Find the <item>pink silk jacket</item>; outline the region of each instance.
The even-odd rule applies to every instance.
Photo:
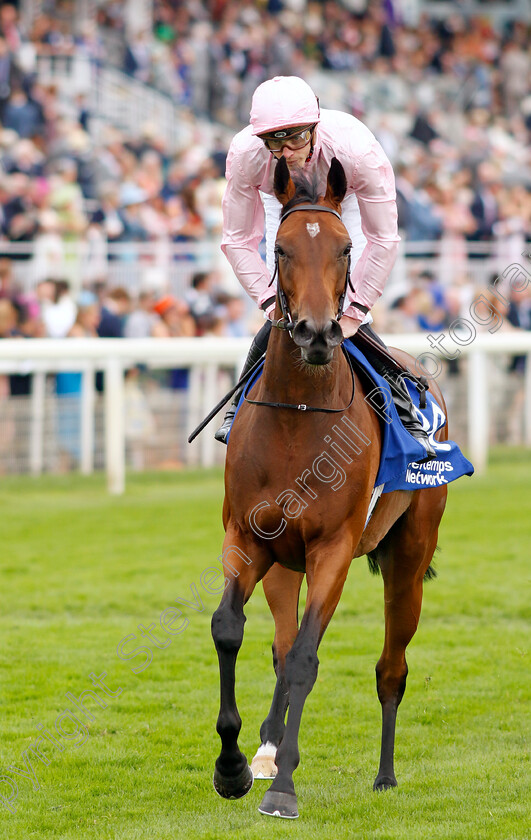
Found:
[[[351,279],[355,293],[348,291],[349,301],[355,301],[370,310],[381,294],[395,261],[399,242],[394,174],[390,163],[381,146],[366,126],[351,115],[342,112],[323,109],[316,130],[314,153],[302,170],[310,176],[317,172],[319,192],[325,193],[327,175],[332,158],[336,157],[343,165],[347,180],[347,193],[342,204],[342,218],[353,242]],[[242,286],[259,306],[275,292],[269,285],[271,279],[273,250],[278,226],[280,205],[273,194],[274,156],[268,151],[260,138],[252,135],[249,125],[234,137],[228,153],[226,172],[227,184],[222,203],[223,215],[222,249]],[[366,316],[357,308],[349,305],[344,314],[361,322]],[[258,251],[266,226],[267,267]]]

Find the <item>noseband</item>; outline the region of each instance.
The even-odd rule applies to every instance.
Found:
[[[280,282],[279,267],[279,251],[275,245],[275,269],[269,285],[270,287],[277,277],[277,291],[282,315],[282,319],[273,319],[271,322],[272,326],[289,332],[291,336],[297,322],[292,319],[287,298]],[[286,212],[280,220],[279,227],[286,219],[291,214],[298,211],[315,211],[331,213],[341,221],[341,215],[335,210],[325,206],[313,204],[301,204],[295,206]],[[338,309],[336,320],[339,321],[342,316],[344,308],[344,304],[348,287],[354,292],[351,281],[350,273],[351,265],[351,256],[349,252],[344,288],[339,300]]]

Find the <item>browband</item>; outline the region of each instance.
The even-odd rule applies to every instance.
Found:
[[[335,210],[331,208],[322,205],[310,204],[297,204],[281,216],[280,220],[280,224],[292,213],[296,211],[302,210],[327,212],[331,213],[341,220],[341,215]]]

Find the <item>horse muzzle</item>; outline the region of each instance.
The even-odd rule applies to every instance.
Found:
[[[334,349],[342,342],[343,338],[341,327],[336,319],[330,319],[324,326],[319,326],[308,317],[297,321],[292,333],[292,337],[296,345],[301,347],[303,360],[309,364],[316,365],[327,365],[331,360]]]

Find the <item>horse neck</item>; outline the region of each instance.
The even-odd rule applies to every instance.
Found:
[[[330,367],[313,369],[302,364],[300,350],[293,341],[288,332],[273,329],[268,344],[263,376],[261,399],[277,402],[336,407],[345,397],[351,386],[351,381],[348,366],[343,358],[341,347],[336,348]]]

